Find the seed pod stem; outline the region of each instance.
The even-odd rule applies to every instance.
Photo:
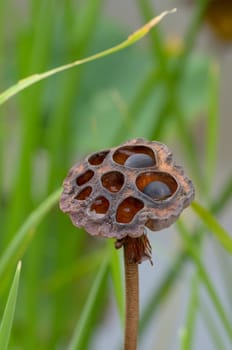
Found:
[[[124,350],[136,350],[137,348],[138,327],[139,315],[139,284],[138,267],[138,263],[131,260],[131,251],[130,242],[133,238],[128,237],[126,241],[123,246],[124,250],[124,256],[125,278],[126,300],[126,312],[125,329]]]

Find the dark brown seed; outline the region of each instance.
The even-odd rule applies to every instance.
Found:
[[[170,188],[164,183],[160,181],[154,181],[150,183],[144,188],[143,193],[151,197],[152,199],[157,200],[163,200],[171,196],[172,193],[171,192]]]
[[[154,165],[154,161],[149,155],[145,154],[134,154],[130,156],[129,156],[126,161],[124,165],[128,167],[135,168],[143,168],[150,167]]]

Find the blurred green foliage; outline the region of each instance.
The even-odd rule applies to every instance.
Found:
[[[68,218],[59,211],[57,204],[62,182],[70,166],[89,152],[113,146],[130,138],[138,137],[175,142],[181,150],[189,173],[201,195],[201,199],[213,214],[217,214],[225,208],[232,195],[231,177],[223,186],[216,200],[211,195],[211,185],[216,163],[218,114],[218,74],[213,58],[193,52],[194,43],[199,33],[207,1],[197,1],[188,30],[179,47],[168,43],[160,27],[153,29],[147,41],[97,61],[67,71],[30,87],[2,105],[0,112],[0,177],[2,184],[0,195],[0,217],[1,223],[0,246],[0,315],[2,315],[9,285],[17,259],[24,258],[19,297],[9,349],[88,349],[97,330],[97,325],[103,316],[113,289],[119,313],[123,319],[123,287],[120,254],[114,250],[112,243],[90,238],[81,230],[74,228]],[[99,0],[75,1],[33,0],[24,4],[1,0],[0,5],[0,87],[2,91],[20,79],[87,56],[117,44],[128,36],[127,28],[103,14],[104,1]],[[219,297],[215,286],[201,256],[202,248],[208,228],[196,222],[191,229],[181,221],[177,227],[181,234],[183,244],[160,283],[148,301],[141,318],[141,340],[152,318],[159,314],[163,301],[171,296],[172,288],[190,260],[194,267],[193,281],[190,287],[189,306],[180,339],[182,349],[193,349],[197,314],[201,308],[199,297],[199,286],[204,285],[211,301],[211,306],[225,331],[225,338],[231,340],[231,317]],[[198,148],[193,125],[202,117],[206,125],[204,150]],[[135,4],[139,9],[143,23],[153,17],[155,11],[148,0],[138,0]],[[203,213],[201,217],[211,229],[216,222],[215,235],[224,242],[220,225],[211,216]],[[221,336],[213,323],[207,323],[209,336],[221,345]]]

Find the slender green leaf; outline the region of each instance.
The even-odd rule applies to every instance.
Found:
[[[100,268],[93,285],[90,293],[87,298],[87,301],[84,307],[83,311],[77,324],[70,342],[66,350],[78,350],[83,348],[82,345],[83,343],[89,328],[91,324],[92,313],[94,308],[101,293],[100,293],[103,282],[107,277],[109,261],[109,257],[107,257]]]
[[[184,116],[184,112],[183,111],[177,103],[177,99],[175,99],[171,105],[175,113],[176,121],[177,133],[178,131],[180,141],[185,152],[187,156],[188,161],[190,161],[191,170],[194,175],[196,181],[203,194],[205,192],[204,177],[202,177],[201,173],[201,169],[199,163],[196,147],[190,126],[186,123]]]
[[[210,310],[208,304],[203,301],[199,300],[200,304],[199,311],[208,330],[208,332],[211,337],[214,348],[216,350],[226,349],[225,339],[224,335],[219,328],[216,322],[215,323],[216,320],[214,315],[212,315],[212,310]]]
[[[0,327],[0,349],[3,350],[7,350],[10,338],[10,335],[12,327],[14,317],[16,302],[17,298],[19,281],[21,268],[21,261],[20,261],[17,266],[17,267],[14,278],[12,283],[7,302],[1,322]]]
[[[232,198],[232,176],[231,173],[227,181],[223,184],[223,188],[213,203],[211,209],[212,213],[215,214],[222,210]]]
[[[154,292],[149,299],[145,308],[141,316],[140,323],[140,335],[144,334],[147,327],[148,327],[149,323],[154,316],[162,305],[162,303],[170,294],[173,287],[183,270],[187,260],[190,258],[187,248],[184,248],[175,258],[167,272],[164,276],[162,280],[157,289],[154,288]],[[232,191],[232,177],[230,177],[227,183],[223,187],[220,193],[212,204],[212,213],[217,214],[223,210],[228,203],[231,197]],[[202,233],[202,226],[201,226],[194,230],[193,239],[195,244],[199,244],[203,236]]]
[[[210,186],[213,179],[213,175],[215,174],[215,168],[217,155],[218,135],[218,113],[219,93],[218,88],[219,90],[219,68],[215,63],[211,65],[210,70],[209,99],[209,106],[207,122],[206,139],[206,147],[205,166],[206,180],[207,178],[206,184],[208,187],[208,191],[210,191]]]
[[[78,70],[66,72],[60,80],[60,85],[62,88],[58,89],[56,97],[57,100],[52,109],[51,120],[46,131],[47,145],[50,158],[50,172],[48,182],[49,191],[53,191],[58,185],[61,179],[64,175],[64,171],[68,166],[68,159],[67,155],[70,153],[72,138],[70,132],[73,128],[73,120],[71,116],[77,100],[79,99],[79,106],[81,90],[84,84],[82,80],[83,74],[83,66],[78,68]],[[72,30],[67,25],[64,37],[73,37],[68,46],[68,51],[71,51],[73,57],[80,57],[85,56],[88,47],[96,31],[96,26],[102,7],[103,0],[87,0],[79,11],[77,18],[73,19],[76,24]],[[79,121],[75,120],[78,126],[83,125],[83,120]],[[67,19],[70,23],[70,12]],[[63,5],[65,9],[67,12],[67,7]],[[75,136],[77,132],[75,128]],[[77,149],[81,152],[79,148]]]
[[[124,287],[122,275],[122,267],[121,263],[120,254],[119,256],[120,251],[115,249],[113,245],[111,240],[109,241],[111,254],[110,267],[111,276],[113,284],[113,289],[115,296],[121,321],[124,323],[124,302],[125,304],[124,297]]]
[[[220,224],[209,211],[202,206],[198,203],[193,201],[192,206],[193,209],[206,225],[215,236],[216,238],[226,250],[232,254],[232,239],[229,234]]]
[[[154,315],[159,309],[162,305],[162,304],[171,293],[172,288],[173,288],[175,283],[180,275],[188,258],[187,252],[181,252],[173,262],[171,263],[170,268],[163,278],[160,284],[157,289],[151,296],[148,301],[147,305],[142,313],[140,320],[140,334],[144,333],[146,328]]]
[[[185,244],[188,251],[197,267],[201,280],[204,284],[207,290],[213,304],[228,336],[231,341],[232,339],[232,326],[229,318],[226,312],[216,291],[216,289],[211,280],[209,275],[205,269],[198,251],[198,246],[194,243],[185,226],[182,220],[177,221],[177,226]]]
[[[151,36],[151,42],[150,49],[154,57],[159,60],[159,66],[163,68],[166,64],[167,55],[166,55],[164,46],[165,41],[162,34],[158,28],[156,28],[152,31]],[[149,0],[137,0],[140,11],[142,13],[143,17],[146,21],[153,16],[156,12],[154,8],[151,4]]]
[[[28,77],[21,80],[16,84],[6,90],[0,94],[0,105],[7,101],[10,98],[26,88],[37,82],[47,78],[58,73],[69,69],[79,65],[87,63],[106,56],[119,51],[127,47],[128,47],[142,38],[157,24],[161,21],[163,17],[172,12],[176,11],[176,9],[170,11],[166,11],[162,13],[158,16],[154,18],[132,34],[123,42],[113,47],[83,59],[72,62],[73,63],[66,64],[40,74],[34,74]]]
[[[227,300],[228,300],[230,304],[229,305],[232,312],[232,296],[231,292],[232,288],[232,279],[227,277],[231,275],[231,256],[218,244],[216,240],[213,243],[215,262],[218,267],[218,269],[220,277],[220,281],[221,281],[225,291],[225,298],[227,295]]]
[[[196,318],[199,306],[199,279],[197,274],[196,273],[193,277],[192,282],[190,288],[190,298],[187,313],[186,321],[185,325],[181,330],[181,334],[180,338],[181,342],[181,350],[191,350],[193,347],[194,333],[196,326]]]
[[[90,272],[97,269],[100,265],[102,261],[102,257],[105,255],[106,249],[101,249],[96,252],[92,252],[83,256],[79,257],[72,265],[67,267],[62,270],[58,270],[52,277],[47,278],[42,285],[42,289],[46,292],[53,293],[71,282],[76,281],[77,283],[80,278],[86,276]]]
[[[15,236],[9,245],[4,252],[4,253],[0,259],[0,278],[2,279],[3,274],[6,273],[7,269],[16,261],[22,256],[30,241],[33,237],[37,225],[41,222],[44,217],[49,211],[58,201],[61,193],[61,189],[58,189],[47,198],[34,212],[30,215],[22,226],[17,232]]]
[[[12,171],[15,175],[12,183],[8,206],[8,212],[6,218],[5,231],[7,232],[6,243],[10,241],[19,225],[24,221],[31,209],[34,198],[32,192],[25,189],[33,187],[34,178],[33,173],[35,157],[41,137],[39,126],[44,112],[43,98],[44,88],[45,84],[37,84],[20,95],[19,101],[19,105],[17,109],[20,117],[20,127],[22,131],[22,137],[18,153],[18,161],[12,165]],[[54,12],[54,0],[41,0],[38,5],[33,2],[32,6],[36,7],[29,26],[25,29],[23,34],[19,35],[18,42],[17,65],[20,70],[20,75],[25,76],[32,74],[33,72],[45,70],[50,61],[50,55],[52,47],[53,29],[53,23],[51,26],[51,18]],[[27,46],[23,45],[27,40]],[[21,204],[24,197],[24,205]],[[43,26],[40,25],[43,21]]]
[[[187,30],[185,34],[184,43],[184,49],[179,59],[178,71],[181,71],[184,63],[194,46],[195,42],[203,21],[208,4],[210,0],[198,0],[197,2],[197,6],[195,6],[195,11],[193,15],[193,17]]]

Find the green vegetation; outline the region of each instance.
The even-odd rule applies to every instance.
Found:
[[[218,94],[219,72],[214,58],[193,52],[195,42],[199,35],[208,0],[197,1],[183,41],[179,46],[167,41],[159,25],[147,33],[148,26],[127,39],[130,30],[103,14],[104,1],[98,0],[75,1],[31,0],[24,9],[18,2],[1,0],[0,5],[0,135],[0,179],[2,184],[0,192],[0,349],[47,349],[89,350],[113,293],[122,324],[124,319],[124,304],[121,253],[114,249],[113,241],[90,238],[84,231],[73,227],[69,219],[58,208],[62,182],[70,166],[90,152],[114,146],[133,137],[142,137],[176,145],[181,149],[181,156],[187,173],[196,186],[197,200],[188,211],[188,217],[184,217],[175,225],[181,241],[179,249],[175,251],[162,278],[156,277],[159,272],[153,269],[149,277],[154,280],[154,289],[141,312],[140,341],[144,340],[149,325],[161,315],[164,302],[170,300],[177,282],[185,278],[182,272],[187,271],[191,275],[184,287],[190,291],[183,324],[180,328],[179,347],[183,350],[195,349],[197,321],[199,316],[215,348],[225,349],[232,337],[230,281],[228,263],[232,249],[232,238],[215,217],[224,212],[232,196],[232,174],[222,184],[215,198],[212,194],[218,147]],[[209,242],[213,242],[221,273],[220,288],[213,279],[203,252]],[[136,0],[135,5],[138,9],[143,23],[148,22],[156,13],[149,0]],[[202,121],[206,124],[203,149],[199,149],[194,132],[197,123]],[[20,263],[11,287],[12,277],[19,259],[23,261],[19,287]],[[210,302],[205,305],[201,298],[202,289]],[[166,330],[156,335],[162,338],[169,337]],[[148,40],[135,44],[137,40],[146,34]],[[220,290],[224,290],[225,300],[221,298]],[[69,62],[76,62],[77,67],[72,68]]]

